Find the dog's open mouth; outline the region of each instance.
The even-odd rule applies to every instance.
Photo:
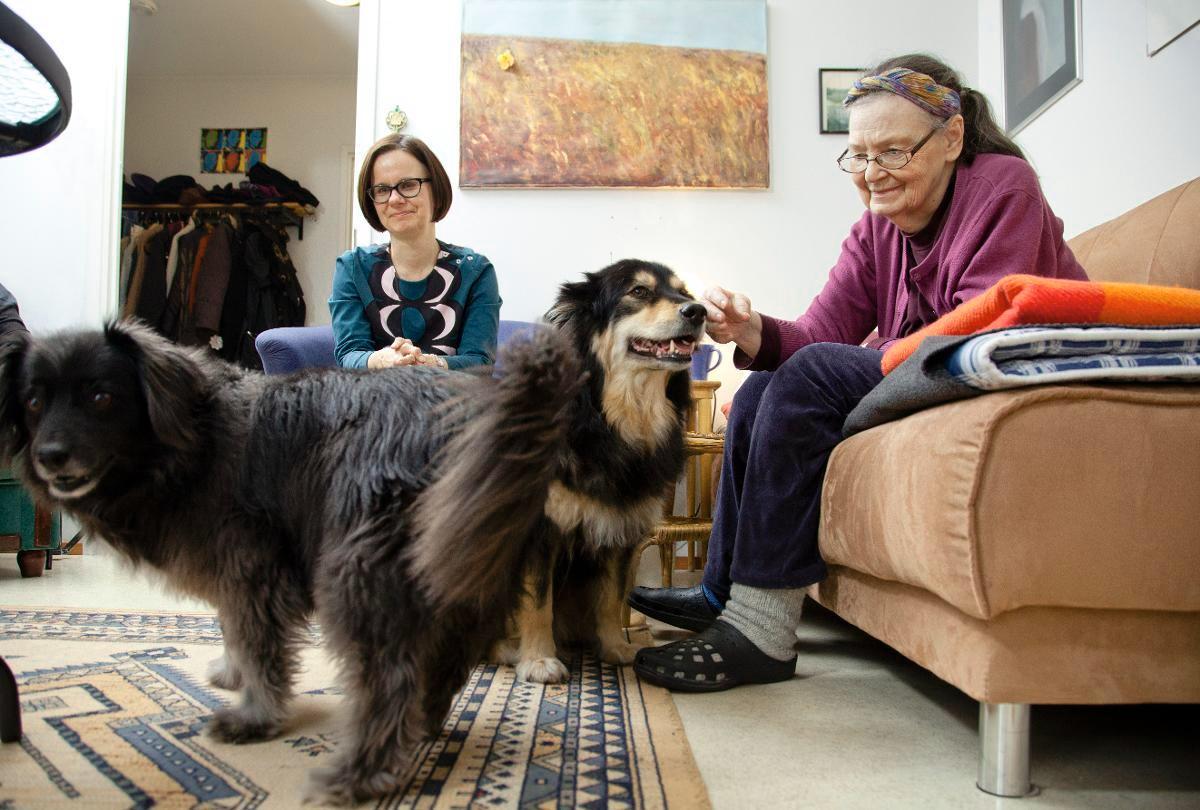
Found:
[[[65,475],[57,475],[45,480],[52,495],[57,498],[63,499],[80,497],[90,492],[98,482],[98,474],[69,476]]]
[[[630,344],[630,351],[635,354],[646,357],[673,362],[689,363],[695,347],[695,340],[691,335],[686,335],[667,340],[653,340],[641,338],[634,338]]]

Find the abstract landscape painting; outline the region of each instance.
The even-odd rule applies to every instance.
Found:
[[[765,0],[463,0],[460,185],[467,187],[600,187],[767,188],[769,168]]]

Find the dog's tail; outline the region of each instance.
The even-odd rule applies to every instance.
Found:
[[[436,606],[487,606],[502,588],[514,587],[535,522],[541,517],[568,427],[569,405],[578,392],[583,376],[577,355],[564,334],[545,326],[507,343],[500,360],[506,372],[498,382],[463,404],[461,429],[442,452],[439,477],[421,494],[416,503],[414,540],[409,553],[413,576]]]

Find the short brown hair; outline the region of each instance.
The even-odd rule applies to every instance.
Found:
[[[368,192],[373,182],[373,165],[380,155],[395,150],[407,152],[416,158],[429,171],[431,191],[433,201],[432,222],[443,220],[450,208],[453,194],[451,184],[443,166],[431,149],[420,139],[410,135],[392,133],[375,142],[367,151],[360,169],[357,187],[357,196],[361,212],[369,224],[377,231],[386,231],[379,218]]]

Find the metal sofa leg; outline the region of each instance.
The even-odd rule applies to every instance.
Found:
[[[1030,705],[1009,703],[980,703],[979,727],[980,753],[977,787],[986,793],[1004,797],[1022,797],[1031,793],[1030,772]]]

